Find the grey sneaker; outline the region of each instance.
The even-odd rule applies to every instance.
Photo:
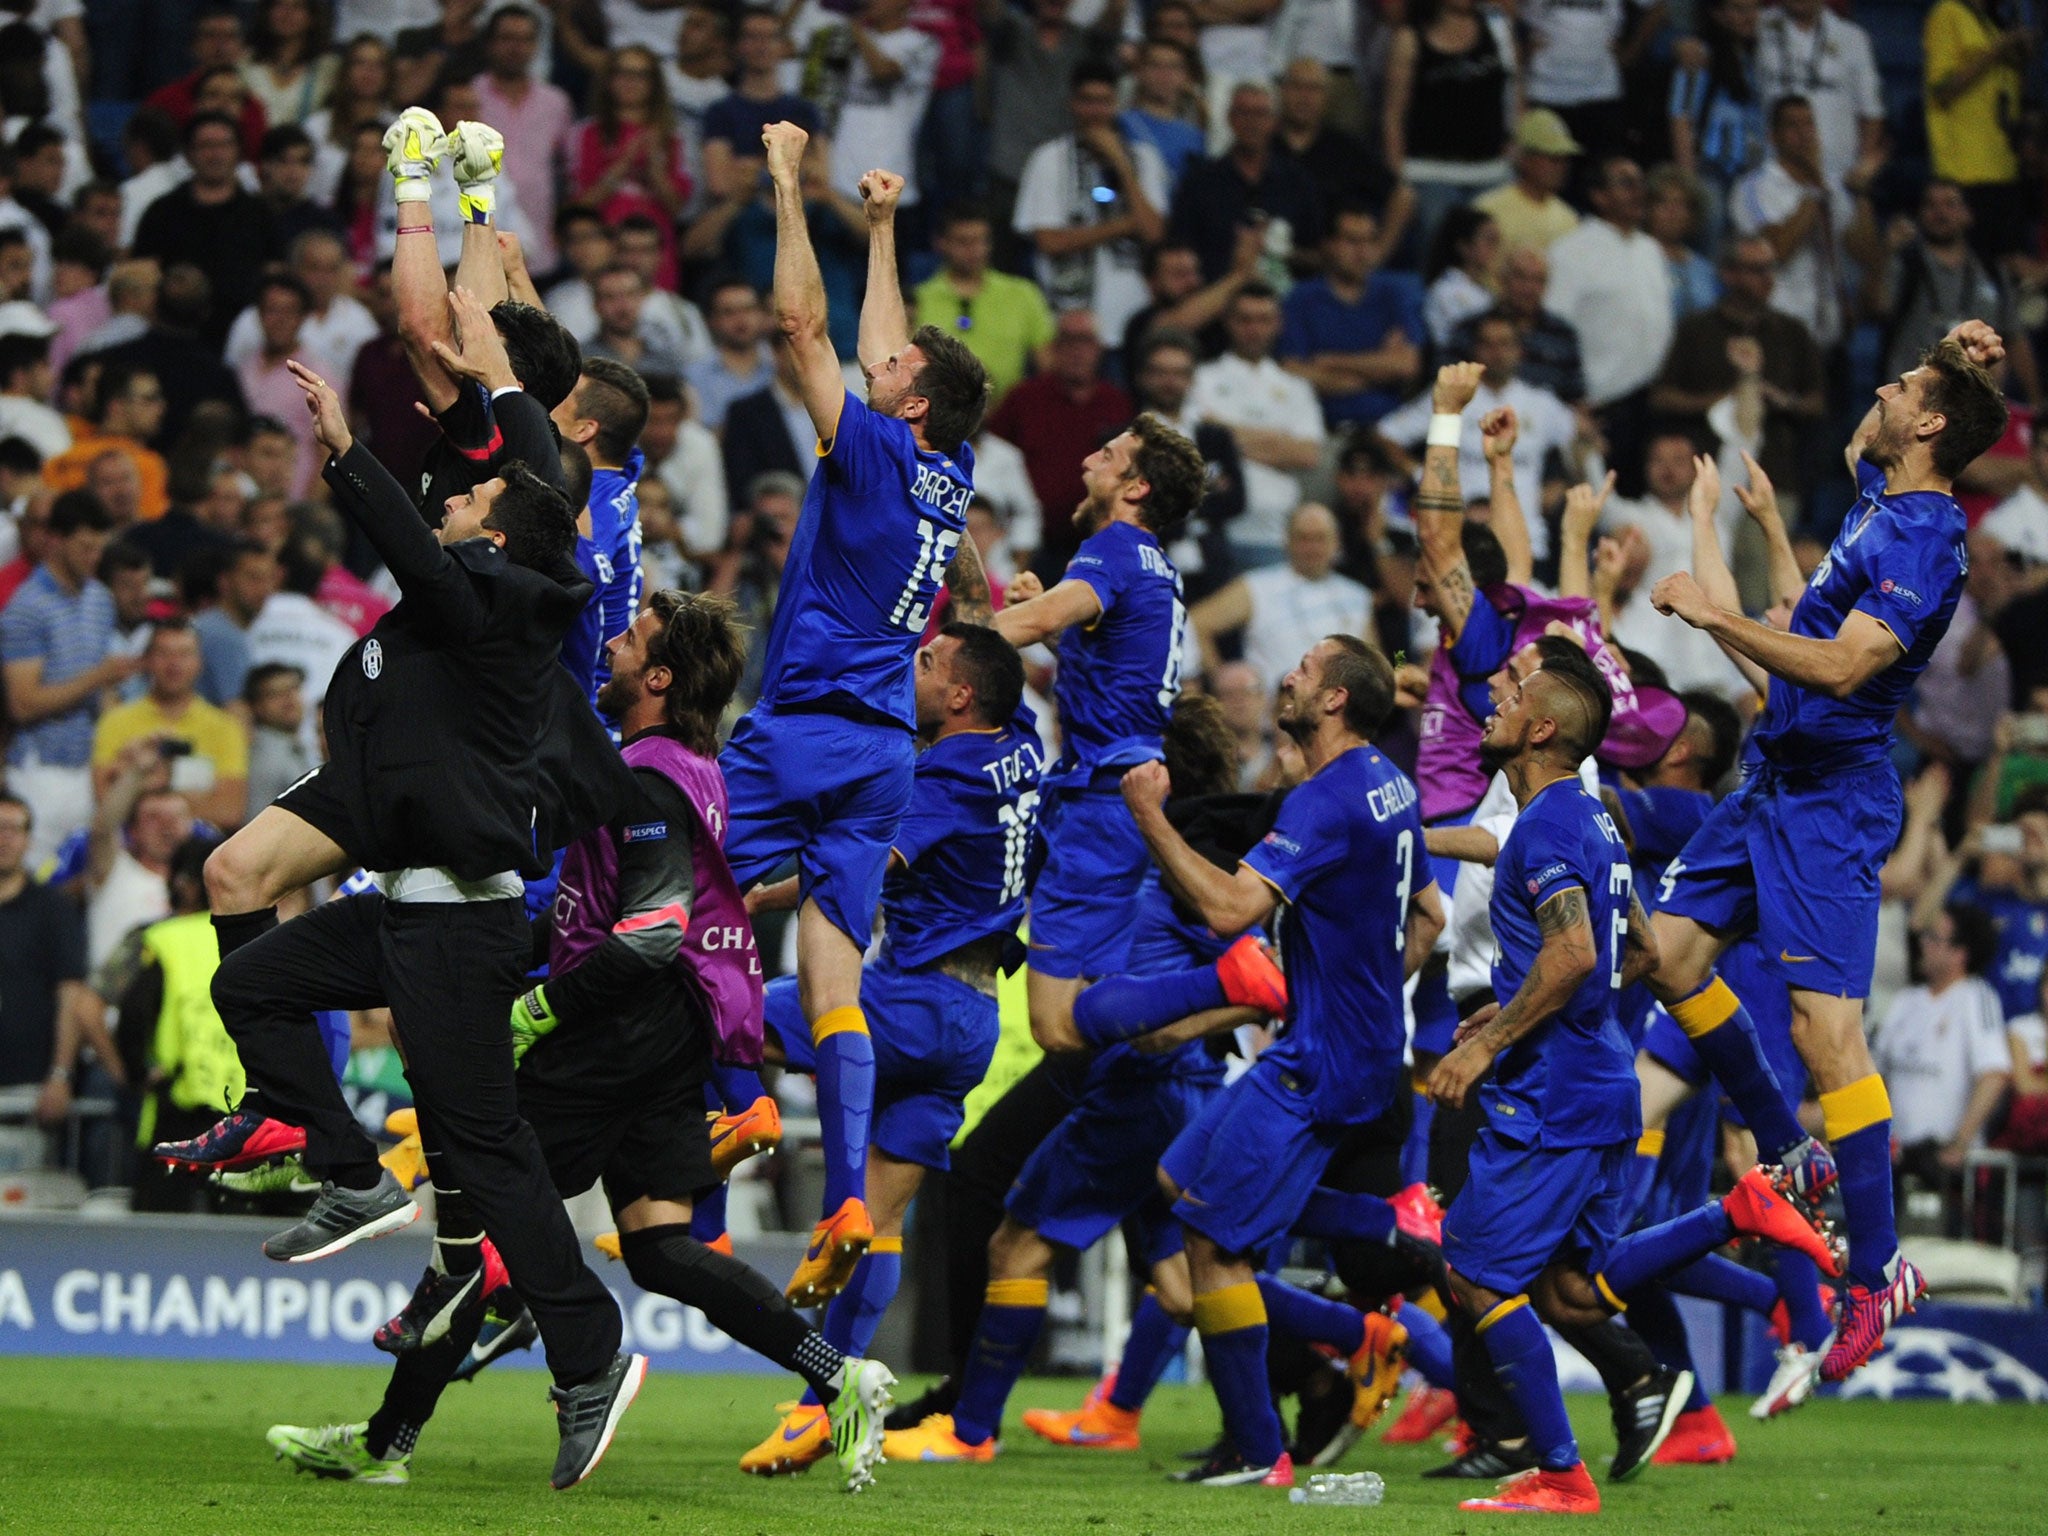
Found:
[[[266,1240],[262,1246],[265,1256],[278,1261],[305,1262],[330,1256],[360,1241],[382,1236],[410,1224],[420,1216],[421,1209],[388,1171],[380,1168],[380,1182],[370,1190],[352,1190],[325,1181],[313,1205],[298,1223]]]
[[[645,1355],[620,1353],[604,1373],[589,1383],[567,1390],[552,1386],[548,1392],[557,1409],[560,1440],[558,1455],[550,1480],[557,1491],[576,1485],[594,1471],[609,1446],[620,1419],[636,1397],[649,1369]]]

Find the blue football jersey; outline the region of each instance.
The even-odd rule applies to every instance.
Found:
[[[622,469],[594,468],[588,510],[592,526],[589,536],[578,533],[574,553],[578,566],[597,588],[563,639],[561,659],[595,708],[596,694],[611,673],[606,643],[629,627],[638,614],[643,582],[637,487],[645,457],[636,447]]]
[[[913,658],[947,568],[963,536],[972,488],[973,451],[963,444],[958,457],[920,450],[907,423],[874,412],[849,393],[828,450],[820,453],[784,569],[767,645],[759,704],[767,710],[832,701],[915,730]]]
[[[1957,882],[1950,894],[1950,901],[1977,905],[1992,918],[1999,936],[1992,966],[1984,977],[1997,994],[2007,1020],[2040,1011],[2039,987],[2044,968],[2048,966],[2048,906],[2034,901],[2013,890],[1988,888],[1971,879]]]
[[[1893,719],[1948,628],[1967,576],[1966,517],[1953,497],[1932,491],[1885,496],[1882,471],[1864,463],[1858,466],[1859,495],[1793,611],[1792,634],[1832,640],[1852,611],[1865,612],[1885,625],[1904,649],[1903,655],[1846,699],[1838,699],[1773,678],[1766,707],[1753,737],[1763,757],[1780,768],[1805,769],[1875,766],[1889,756]]]
[[[1229,945],[1201,923],[1188,921],[1178,912],[1155,867],[1147,870],[1134,915],[1127,968],[1133,976],[1154,976],[1211,964]],[[1119,1083],[1170,1077],[1221,1082],[1225,1066],[1204,1040],[1193,1040],[1167,1052],[1144,1052],[1130,1042],[1117,1042],[1098,1053],[1091,1064],[1088,1081],[1094,1083],[1114,1077]]]
[[[1662,900],[1664,872],[1713,808],[1713,797],[1705,792],[1665,786],[1618,792],[1633,840],[1631,859],[1633,888],[1646,912],[1654,912]],[[1640,981],[1617,994],[1617,1017],[1633,1046],[1639,1046],[1656,1006],[1646,981]]]
[[[1499,854],[1490,911],[1496,946],[1492,971],[1495,995],[1504,1005],[1522,986],[1542,945],[1537,910],[1559,893],[1575,888],[1585,893],[1596,953],[1596,967],[1561,1009],[1501,1054],[1480,1093],[1494,1131],[1513,1143],[1561,1148],[1610,1145],[1639,1135],[1639,1098],[1632,1046],[1615,1018],[1633,878],[1629,855],[1613,819],[1574,777],[1547,785],[1522,809]]]
[[[1063,744],[1060,776],[1084,780],[1098,768],[1123,768],[1160,757],[1163,734],[1180,685],[1180,641],[1185,613],[1180,576],[1152,533],[1130,522],[1112,522],[1083,542],[1068,563],[1064,578],[1084,581],[1094,590],[1103,611],[1093,625],[1067,627],[1059,642],[1055,694]]]
[[[891,867],[881,896],[887,954],[899,968],[916,968],[983,937],[1014,932],[1022,918],[1043,761],[1034,712],[1024,705],[1002,729],[961,731],[933,743],[917,759],[912,797],[893,844],[905,867]]]
[[[1415,784],[1369,743],[1340,754],[1288,795],[1272,831],[1243,860],[1287,902],[1279,936],[1290,1001],[1285,1034],[1264,1056],[1297,1080],[1318,1120],[1350,1124],[1372,1119],[1387,1108],[1401,1076],[1405,1043],[1403,960],[1411,896],[1431,883]]]

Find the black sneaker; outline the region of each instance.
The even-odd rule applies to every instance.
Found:
[[[1291,1455],[1298,1466],[1326,1466],[1341,1458],[1361,1435],[1351,1423],[1352,1406],[1356,1398],[1356,1388],[1345,1374],[1331,1370],[1332,1380],[1320,1395],[1301,1394]]]
[[[369,1190],[347,1189],[328,1181],[301,1221],[266,1240],[261,1247],[266,1257],[279,1261],[306,1262],[332,1255],[360,1241],[382,1236],[410,1224],[420,1216],[421,1209],[388,1171],[380,1168],[380,1181]]]
[[[560,1445],[550,1481],[557,1491],[576,1485],[594,1471],[611,1442],[620,1419],[636,1397],[649,1369],[644,1354],[617,1354],[608,1369],[595,1380],[573,1389],[550,1387],[549,1395],[557,1410]]]
[[[487,1299],[487,1312],[475,1342],[452,1374],[453,1381],[469,1381],[495,1360],[514,1351],[530,1349],[540,1338],[539,1329],[530,1312],[510,1288]]]
[[[441,1341],[453,1331],[473,1336],[484,1308],[482,1266],[463,1275],[445,1273],[429,1265],[403,1310],[375,1331],[372,1341],[376,1348],[395,1355],[413,1352]]]
[[[1432,1479],[1452,1479],[1494,1482],[1536,1467],[1536,1458],[1523,1447],[1511,1447],[1481,1442],[1474,1445],[1452,1462],[1424,1471],[1421,1476]]]
[[[1169,1480],[1179,1483],[1211,1487],[1231,1487],[1259,1484],[1280,1487],[1292,1486],[1293,1466],[1291,1457],[1283,1451],[1278,1461],[1270,1465],[1256,1465],[1249,1462],[1232,1447],[1225,1447],[1219,1454],[1195,1467],[1169,1474]]]
[[[1611,1402],[1618,1447],[1609,1470],[1610,1481],[1627,1481],[1644,1469],[1672,1430],[1693,1388],[1692,1372],[1663,1367],[1642,1384],[1623,1393]]]
[[[892,1408],[884,1420],[884,1430],[895,1431],[915,1429],[931,1416],[950,1416],[957,1405],[960,1385],[954,1376],[948,1375],[935,1382],[915,1399]]]

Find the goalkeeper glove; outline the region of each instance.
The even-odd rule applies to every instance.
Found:
[[[559,1020],[549,1007],[544,986],[536,986],[515,1000],[510,1019],[515,1067],[534,1043],[555,1028]]]

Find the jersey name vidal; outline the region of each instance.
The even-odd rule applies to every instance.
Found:
[[[1869,464],[1858,464],[1859,497],[1795,607],[1790,625],[1792,634],[1832,640],[1853,611],[1864,613],[1885,625],[1904,653],[1846,699],[1836,699],[1778,678],[1772,682],[1765,711],[1752,737],[1765,760],[1780,768],[1801,770],[1875,766],[1889,756],[1892,721],[1949,627],[1968,573],[1965,516],[1953,497],[1936,491],[1885,495],[1883,473]]]
[[[1060,638],[1055,693],[1064,747],[1058,779],[1083,783],[1098,769],[1128,767],[1160,756],[1163,735],[1181,680],[1180,640],[1185,614],[1180,574],[1152,534],[1134,523],[1115,521],[1086,539],[1069,561],[1064,578],[1085,582],[1095,593],[1102,610],[1094,624],[1069,626]]]
[[[917,968],[977,940],[1016,929],[1023,916],[1044,761],[1033,711],[1024,705],[1001,729],[960,731],[933,743],[917,760],[912,798],[893,844],[905,867],[892,869],[884,884],[885,953],[899,968]]]
[[[919,449],[908,423],[878,414],[850,394],[809,485],[784,571],[765,656],[760,705],[769,710],[824,705],[915,730],[913,658],[948,567],[965,533],[965,510],[972,493],[973,451],[963,443],[957,456]]]
[[[636,447],[621,469],[594,468],[588,510],[592,532],[577,536],[574,553],[577,564],[596,587],[592,597],[563,640],[562,661],[595,708],[596,694],[611,674],[607,642],[629,627],[638,613],[644,580],[641,564],[642,535],[638,513],[637,483],[644,463],[644,455]]]

